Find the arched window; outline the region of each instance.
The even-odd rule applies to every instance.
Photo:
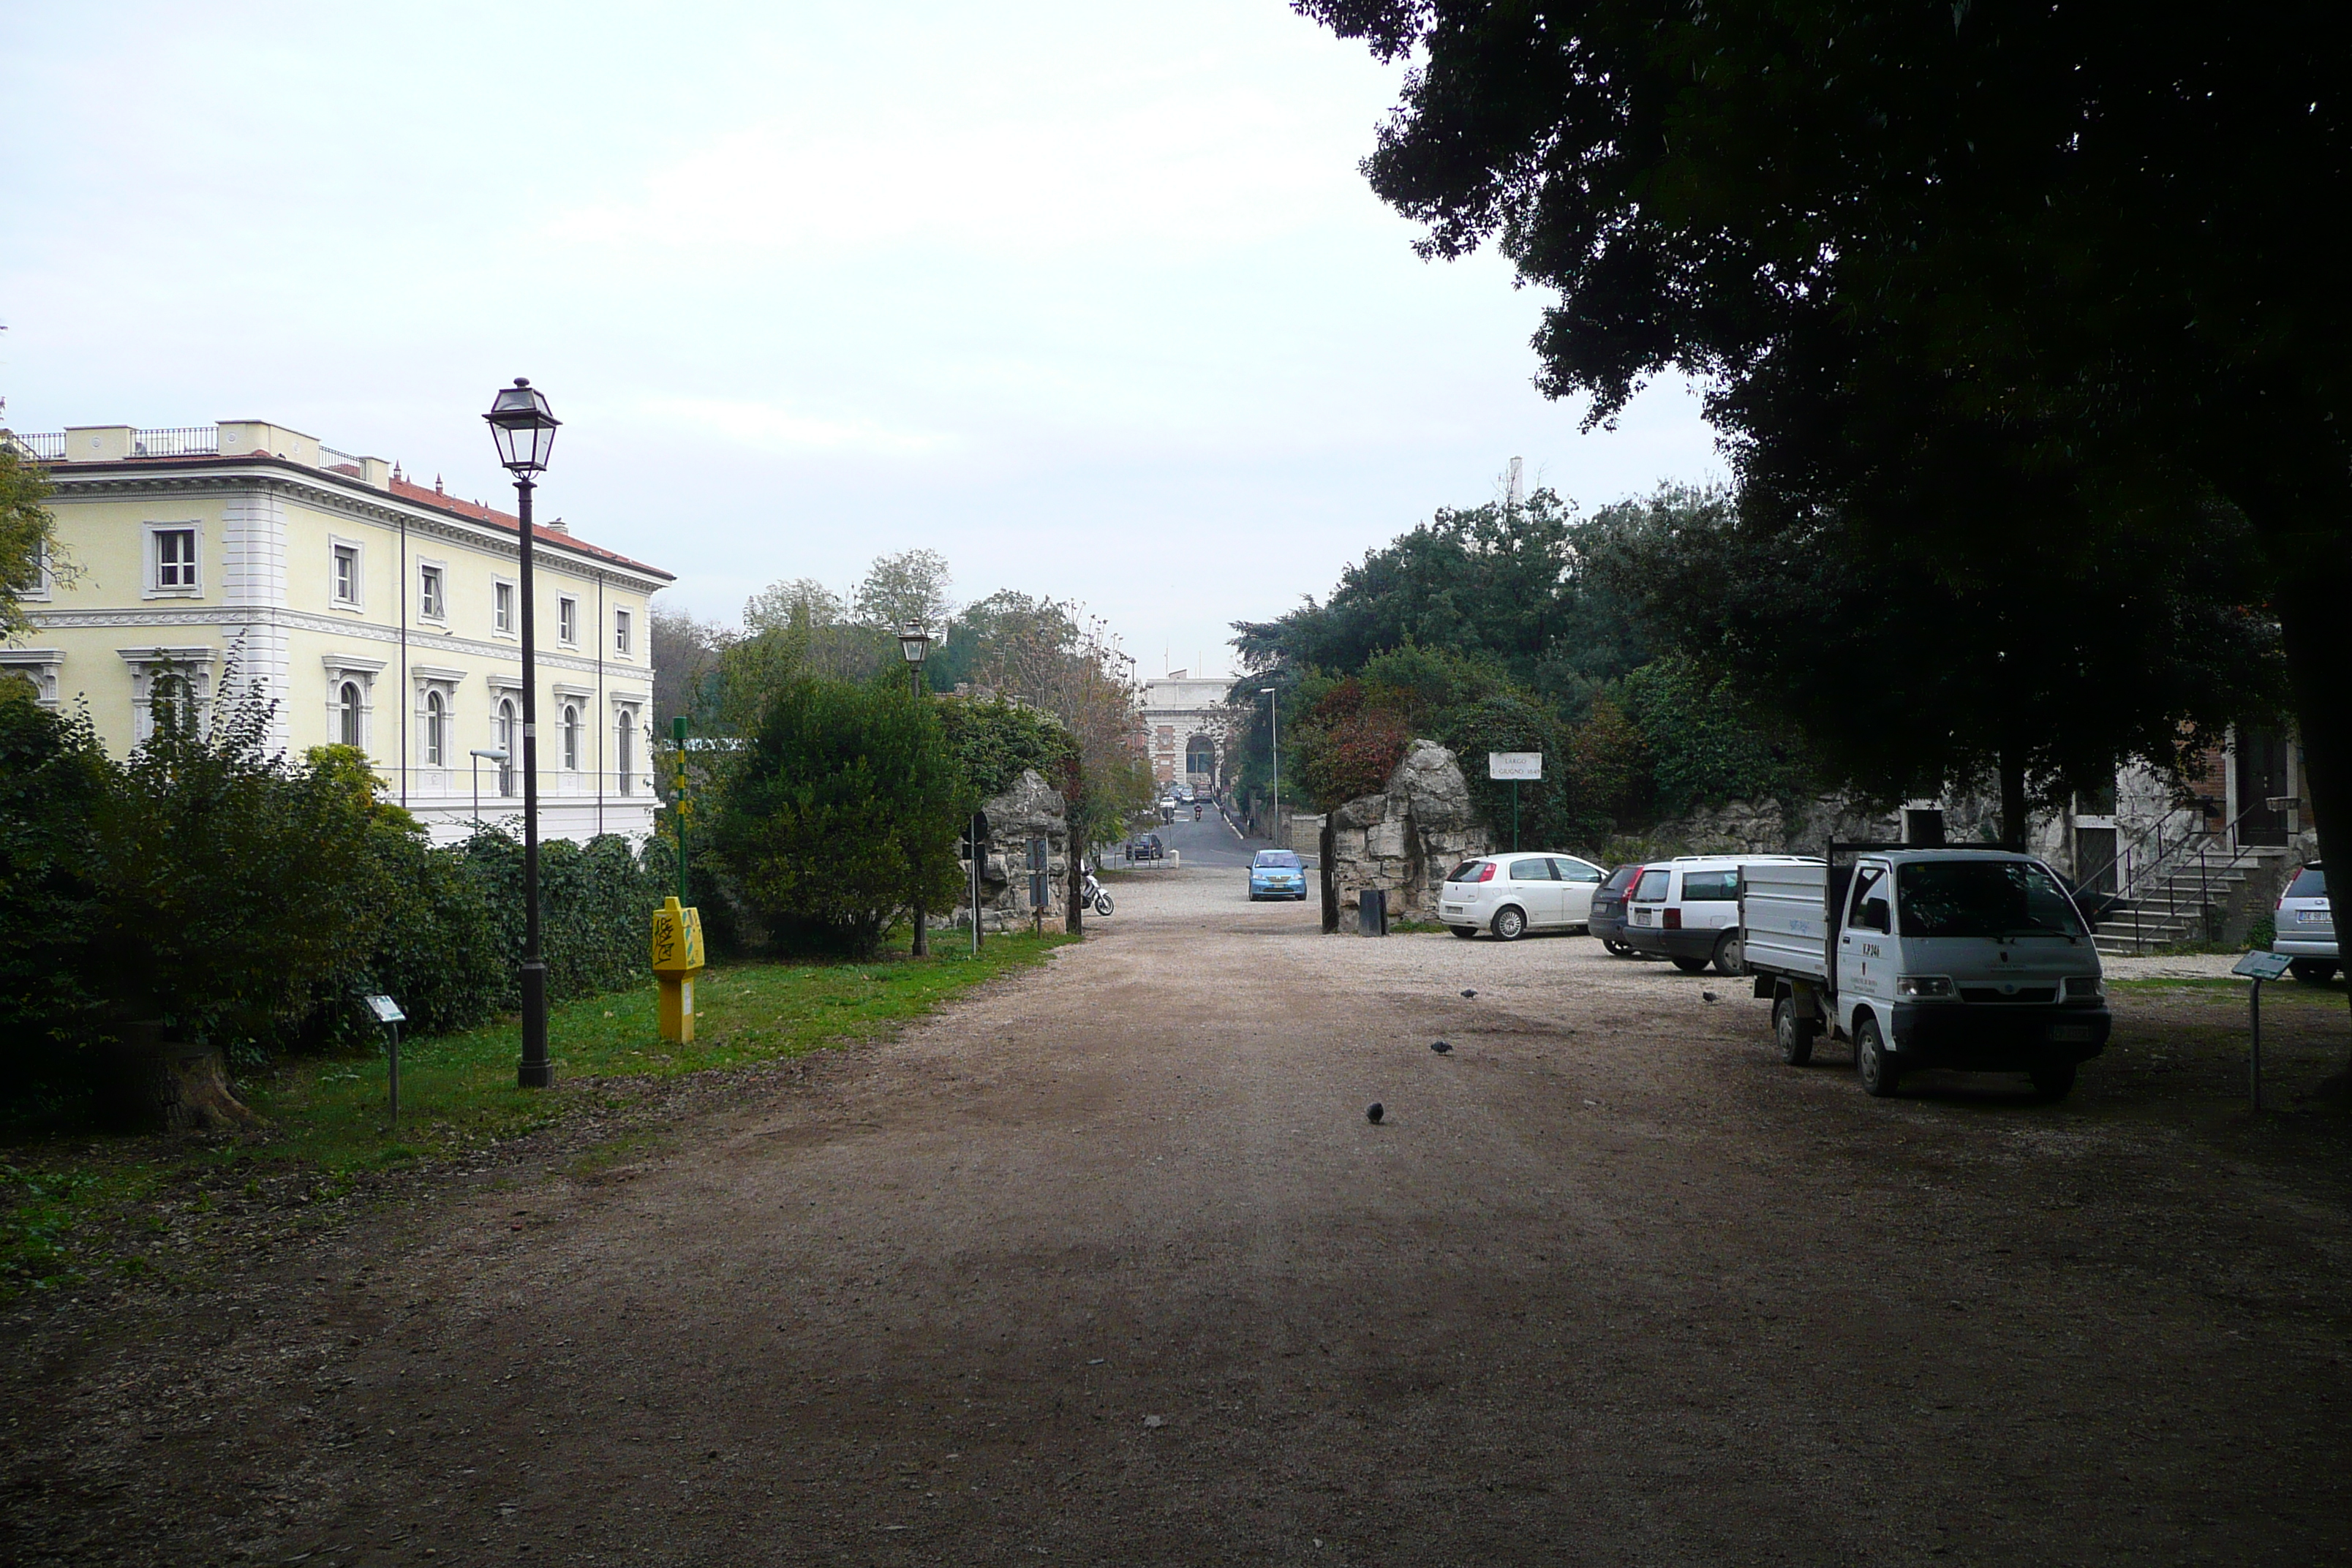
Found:
[[[438,690],[427,692],[425,705],[424,741],[425,764],[431,766],[445,765],[447,714],[445,699]]]
[[[579,709],[576,704],[565,703],[562,711],[562,750],[563,769],[575,772],[579,766],[581,728]]]
[[[624,708],[619,713],[615,726],[615,760],[618,793],[625,795],[633,793],[633,767],[635,731],[634,712]]]
[[[506,760],[499,764],[498,780],[499,792],[503,797],[516,795],[517,763],[522,760],[520,754],[520,730],[517,722],[515,703],[509,699],[500,700],[498,710],[496,744],[506,753]]]
[[[362,728],[362,714],[360,688],[356,682],[344,682],[338,692],[338,738],[341,744],[356,748],[363,746]]]
[[[152,683],[150,702],[153,727],[159,729],[174,721],[184,724],[190,716],[191,689],[186,677],[166,671],[156,674]]]

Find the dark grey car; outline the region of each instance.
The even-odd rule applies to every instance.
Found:
[[[1591,907],[1590,930],[1611,954],[1622,957],[1639,956],[1623,939],[1625,903],[1628,890],[1643,868],[1640,864],[1619,867],[1595,894]]]

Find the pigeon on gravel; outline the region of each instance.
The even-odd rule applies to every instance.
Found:
[[[1704,1001],[1707,1003],[1716,1003],[1717,999],[1717,994],[1711,991],[1702,991],[1702,996]]]
[[[1478,994],[1475,988],[1465,988],[1459,994],[1465,998],[1473,998]]]
[[[1452,1048],[1449,1042],[1443,1040],[1438,1040],[1432,1043],[1430,1048],[1434,1052],[1441,1055],[1448,1054]]]
[[[1367,1108],[1366,1114],[1368,1121],[1378,1125],[1382,1120],[1384,1113],[1384,1107],[1381,1102],[1375,1101]]]

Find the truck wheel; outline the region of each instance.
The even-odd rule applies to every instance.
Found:
[[[1448,926],[1449,931],[1457,938],[1467,940],[1473,938],[1475,933],[1475,927]]]
[[[1678,956],[1673,956],[1670,961],[1681,972],[1687,974],[1694,974],[1703,973],[1710,962],[1706,959]]]
[[[1739,975],[1745,973],[1744,945],[1738,931],[1733,931],[1726,933],[1717,942],[1714,951],[1712,962],[1717,973],[1727,977]]]
[[[2338,964],[2328,961],[2305,959],[2291,961],[2289,972],[2298,982],[2314,984],[2323,984],[2335,976]]]
[[[1493,933],[1499,940],[1507,942],[1518,939],[1526,931],[1527,921],[1523,911],[1516,906],[1504,906],[1495,917],[1492,923]]]
[[[2069,1062],[2032,1069],[2030,1074],[2035,1099],[2045,1103],[2063,1100],[2071,1091],[2076,1081],[2078,1065]]]
[[[1885,1098],[1894,1093],[1901,1077],[1901,1069],[1891,1058],[1885,1047],[1880,1027],[1874,1015],[1864,1013],[1857,1016],[1853,1031],[1855,1063],[1859,1081],[1865,1093],[1874,1098]]]
[[[1810,1062],[1818,1031],[1811,1020],[1800,1016],[1793,996],[1784,994],[1775,1000],[1772,1017],[1775,1037],[1782,1060],[1788,1065],[1803,1066]]]

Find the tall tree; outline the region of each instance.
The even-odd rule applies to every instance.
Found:
[[[30,626],[19,603],[23,595],[37,588],[44,568],[54,568],[54,517],[42,504],[51,488],[43,470],[16,447],[5,430],[0,430],[0,637],[15,637]]]
[[[892,632],[908,621],[920,621],[937,632],[955,608],[949,593],[953,580],[946,557],[932,550],[916,549],[877,558],[856,590],[851,607],[852,617],[859,624]]]
[[[2321,837],[2352,831],[2352,318],[2331,233],[2352,158],[2352,108],[2339,79],[2352,43],[2352,12],[2327,6],[2214,11],[2188,25],[2132,25],[2105,6],[1887,5],[1869,0],[1726,0],[1667,9],[1606,0],[1494,5],[1473,0],[1295,0],[1299,9],[1417,67],[1366,168],[1376,192],[1427,227],[1424,254],[1454,257],[1495,239],[1527,282],[1559,291],[1537,338],[1539,385],[1556,395],[1590,395],[1593,418],[1612,416],[1644,377],[1673,367],[1703,377],[1741,461],[1858,527],[1930,532],[1874,503],[1916,488],[1869,482],[1903,469],[1906,436],[1947,419],[2000,433],[2004,455],[2058,455],[2078,468],[2067,513],[2130,540],[2143,518],[2111,498],[2147,495],[2151,479],[2224,496],[2248,518],[2267,565]],[[1927,538],[1927,569],[1948,572],[1946,542]],[[1980,515],[1957,531],[1979,535],[2003,521]],[[1885,387],[1920,401],[1893,409]]]

